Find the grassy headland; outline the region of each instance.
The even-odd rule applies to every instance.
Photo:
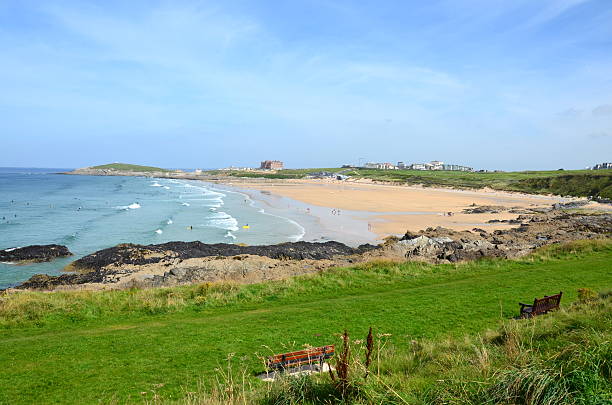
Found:
[[[361,169],[326,169],[287,169],[273,173],[253,173],[237,171],[224,172],[216,171],[208,173],[215,174],[223,174],[236,177],[282,179],[296,179],[305,178],[309,173],[321,171],[340,172],[353,177],[400,184],[419,185],[434,187],[481,188],[487,187],[498,190],[523,192],[537,194],[553,194],[565,196],[591,196],[606,199],[612,199],[612,170],[605,170],[593,171],[589,170],[498,172],[489,172],[485,173],[475,172],[440,171],[397,170]]]
[[[396,353],[383,358],[380,369],[385,382],[403,398],[415,398],[406,404],[425,400],[431,395],[449,400],[432,403],[449,403],[450,398],[465,388],[479,396],[478,386],[492,387],[504,377],[511,381],[512,375],[500,372],[506,361],[506,337],[487,341],[487,345],[473,347],[461,338],[499,325],[518,313],[518,301],[531,301],[533,297],[564,291],[564,307],[578,298],[577,289],[587,287],[600,291],[612,287],[612,241],[601,240],[549,246],[519,261],[489,260],[449,265],[381,262],[328,271],[287,280],[252,285],[212,284],[145,290],[36,293],[32,292],[11,293],[0,296],[0,393],[0,403],[44,403],[139,402],[156,396],[164,400],[183,399],[187,393],[210,389],[230,353],[237,368],[244,370],[256,393],[263,387],[249,375],[263,369],[261,356],[303,346],[338,343],[337,333],[347,328],[353,334],[365,334],[369,326],[385,336],[386,345]],[[558,324],[550,316],[539,322],[550,322],[549,329],[520,329],[519,348],[528,348],[529,357],[511,357],[517,366],[524,358],[527,371],[546,372],[547,363],[539,368],[536,356],[565,359],[571,352],[560,350],[571,338],[577,351],[581,341],[587,340],[585,356],[592,352],[596,362],[605,341],[610,338],[609,304],[590,318],[580,318],[580,311]],[[473,366],[478,356],[487,356],[487,367]],[[380,385],[371,392],[387,395],[392,392]],[[547,341],[528,340],[536,331]],[[422,342],[425,351],[416,350],[413,341]],[[446,347],[429,354],[427,347]],[[484,379],[482,384],[475,380],[474,372]],[[426,362],[415,364],[414,355]]]
[[[101,165],[90,167],[90,169],[109,170],[125,171],[136,172],[171,172],[171,170],[155,167],[136,165],[132,164],[118,163],[109,164]]]

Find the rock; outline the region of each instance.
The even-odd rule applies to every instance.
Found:
[[[432,260],[436,262],[444,261],[453,262],[464,260],[470,260],[485,256],[496,256],[500,255],[494,252],[494,246],[490,243],[483,240],[465,241],[461,239],[457,241],[447,237],[430,237],[422,235],[416,238],[401,241],[397,244],[403,247],[405,258],[419,258]]]
[[[470,208],[465,208],[462,212],[466,214],[473,214],[494,213],[498,213],[506,210],[506,208],[502,206],[490,206],[486,205],[482,206],[475,206],[471,205]]]
[[[0,261],[9,262],[47,262],[59,257],[64,257],[71,256],[72,254],[67,247],[62,245],[51,244],[49,245],[34,245],[23,247],[0,250]]]
[[[59,286],[66,285],[72,285],[90,283],[112,282],[112,280],[105,277],[105,273],[98,271],[93,271],[82,274],[63,274],[59,276],[51,276],[44,274],[39,274],[35,275],[15,288],[20,289],[51,290]]]
[[[90,254],[74,262],[71,267],[76,270],[91,270],[101,269],[108,266],[143,265],[178,259],[183,260],[187,259],[213,256],[222,257],[245,255],[252,255],[263,256],[275,259],[288,259],[297,260],[312,259],[316,260],[331,259],[336,256],[344,256],[363,253],[380,247],[368,244],[353,248],[338,242],[330,241],[322,243],[302,242],[290,242],[273,245],[251,246],[241,246],[233,244],[207,244],[197,241],[192,242],[171,242],[155,245],[122,244]]]
[[[556,210],[569,209],[574,209],[582,207],[589,204],[589,201],[570,201],[572,202],[562,203],[556,203],[552,205],[552,208]]]
[[[612,233],[612,214],[592,215],[559,211],[548,211],[542,214],[522,215],[515,220],[506,221],[513,224],[520,221],[520,227],[504,230],[495,230],[491,234],[479,228],[472,229],[473,232],[459,232],[437,228],[430,228],[420,232],[419,236],[403,240],[398,243],[398,250],[404,253],[407,258],[436,262],[467,260],[483,256],[500,257],[521,257],[537,247],[549,244],[579,239],[606,238]],[[529,224],[521,223],[528,220]]]

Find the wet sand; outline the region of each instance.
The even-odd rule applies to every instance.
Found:
[[[518,209],[550,207],[551,204],[570,201],[571,199],[554,196],[531,195],[490,190],[463,190],[380,184],[364,181],[302,180],[264,180],[239,179],[224,183],[243,190],[256,200],[270,201],[277,200],[277,208],[282,210],[287,203],[286,211],[300,210],[300,214],[307,214],[318,218],[319,224],[331,230],[349,231],[362,239],[379,240],[390,235],[399,235],[408,231],[416,231],[430,227],[440,226],[456,230],[470,230],[477,227],[489,230],[506,229],[512,226],[505,223],[487,223],[490,219],[505,220],[515,219],[520,215],[506,212],[474,214],[467,214],[462,211],[473,205],[482,206],[487,205]]]

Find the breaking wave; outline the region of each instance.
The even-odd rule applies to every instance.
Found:
[[[138,203],[132,203],[132,204],[125,206],[120,206],[114,207],[117,209],[124,210],[137,209],[141,208],[141,205]]]
[[[218,212],[211,216],[209,220],[205,225],[230,231],[235,231],[239,230],[238,226],[238,222],[235,218],[228,214],[224,212]]]

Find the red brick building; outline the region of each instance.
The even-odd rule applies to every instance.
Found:
[[[274,160],[267,160],[261,162],[260,169],[277,170],[283,169],[284,166],[282,161]]]

